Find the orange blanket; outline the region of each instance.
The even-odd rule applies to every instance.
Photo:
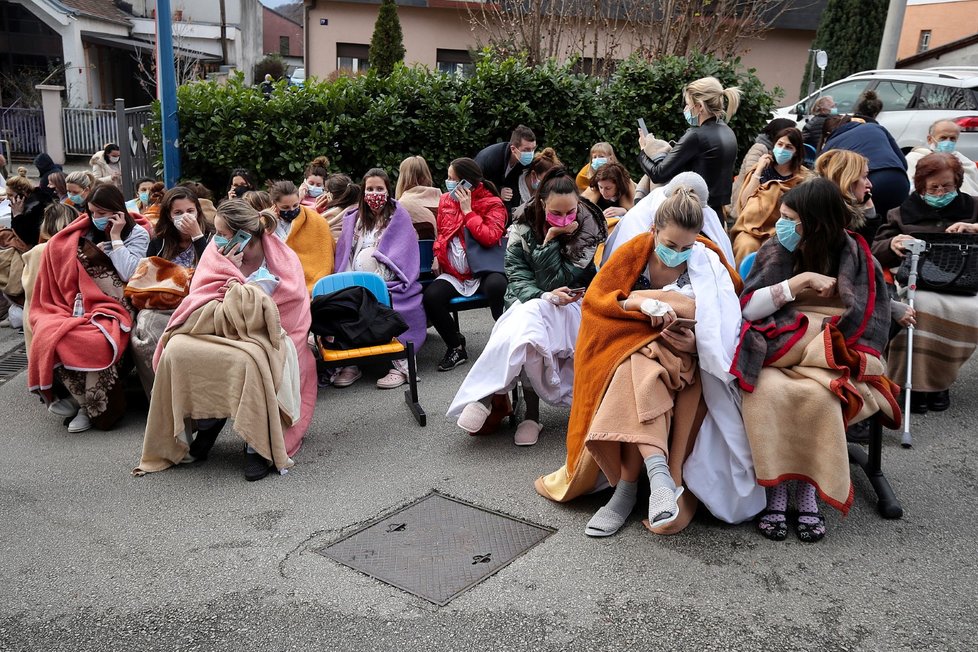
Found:
[[[602,268],[589,287],[583,303],[583,315],[576,350],[589,353],[575,359],[574,396],[567,433],[567,455],[565,465],[555,472],[537,479],[535,489],[545,497],[561,503],[593,491],[597,479],[598,467],[586,449],[585,441],[598,408],[618,367],[627,358],[657,338],[659,334],[650,330],[648,317],[641,313],[624,311],[617,302],[626,298],[653,254],[655,242],[652,232],[635,237],[621,246]],[[723,253],[705,237],[697,240],[716,253],[724,263],[739,293],[742,287],[739,275],[726,263]]]
[[[780,202],[785,193],[803,181],[806,177],[799,174],[785,181],[769,181],[760,185],[750,197],[744,197],[737,219],[730,232],[735,258],[738,264],[750,253],[757,251],[762,243],[774,235],[776,222],[780,215]],[[752,169],[745,181],[745,187],[753,173]]]
[[[307,288],[310,292],[318,279],[333,274],[335,241],[328,221],[311,208],[302,205],[300,214],[293,221],[286,243],[298,256],[302,265]]]

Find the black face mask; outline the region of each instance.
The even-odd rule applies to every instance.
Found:
[[[301,211],[301,206],[293,209],[284,211],[279,210],[279,215],[281,219],[291,222],[293,220],[299,215]]]
[[[234,193],[238,198],[242,198],[245,193],[250,189],[244,186],[234,186]]]

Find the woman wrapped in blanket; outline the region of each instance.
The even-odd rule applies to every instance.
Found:
[[[448,416],[458,417],[458,426],[472,434],[489,434],[513,411],[507,394],[522,377],[527,413],[515,432],[515,445],[534,445],[542,428],[539,415],[540,398],[553,405],[570,406],[574,372],[574,349],[581,318],[580,300],[595,271],[593,259],[598,246],[608,236],[604,218],[598,206],[578,196],[574,175],[562,167],[554,167],[544,175],[534,200],[516,209],[505,258],[506,275],[509,280],[505,297],[508,308],[494,326],[486,347],[462,384],[448,412]]]
[[[691,188],[680,186],[656,210],[654,228],[621,244],[592,282],[584,298],[582,322],[576,345],[573,400],[567,435],[567,459],[563,468],[536,481],[535,488],[543,497],[562,502],[605,487],[604,479],[616,488],[610,500],[589,522],[584,533],[596,537],[611,536],[623,526],[637,502],[637,484],[644,466],[651,489],[647,527],[656,534],[678,533],[692,520],[699,499],[722,521],[739,522],[755,516],[764,506],[763,490],[757,486],[738,404],[738,393],[728,369],[733,358],[740,319],[737,291],[740,281],[713,243],[699,236],[705,208]]]
[[[278,219],[272,212],[258,213],[242,200],[230,199],[221,203],[215,218],[215,234],[196,267],[190,292],[174,313],[157,348],[154,363],[156,372],[140,463],[133,472],[134,476],[162,470],[171,466],[205,459],[228,418],[232,419],[234,431],[247,443],[244,470],[247,481],[260,480],[274,468],[284,473],[290,466],[311,420],[316,398],[315,362],[306,342],[311,321],[310,302],[300,261],[293,251],[274,234]]]
[[[901,417],[896,395],[899,389],[887,378],[880,354],[889,336],[890,304],[881,269],[861,236],[844,230],[850,216],[839,188],[828,179],[814,178],[785,194],[774,238],[762,244],[741,298],[745,323],[731,372],[738,377],[743,394],[743,413],[758,482],[767,489],[767,506],[757,525],[763,535],[775,541],[786,538],[790,480],[797,480],[795,499],[798,516],[796,531],[801,541],[816,542],[825,535],[825,520],[818,508],[816,496],[846,514],[853,500],[845,433],[847,427],[879,412],[884,425],[897,428]]]

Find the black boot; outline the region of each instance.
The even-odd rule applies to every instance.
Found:
[[[911,395],[910,407],[911,413],[918,414],[925,414],[928,412],[929,402],[929,392],[913,391],[912,390]]]
[[[208,428],[199,430],[194,440],[190,445],[188,453],[198,461],[205,461],[217,438],[226,423],[226,419],[221,419],[212,426]]]
[[[247,452],[246,448],[245,459],[244,472],[246,480],[250,482],[260,480],[268,475],[272,467],[271,463],[256,452]]]
[[[949,390],[941,390],[943,391],[930,392],[927,401],[928,408],[932,411],[939,412],[947,410],[950,405]]]

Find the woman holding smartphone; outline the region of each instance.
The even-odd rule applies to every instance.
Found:
[[[507,393],[522,379],[527,413],[515,432],[515,445],[526,446],[536,444],[541,428],[539,412],[540,398],[553,405],[570,406],[574,374],[574,351],[581,318],[581,302],[588,284],[595,274],[594,253],[607,236],[606,220],[598,207],[579,196],[574,176],[565,167],[554,167],[544,175],[533,200],[516,210],[505,257],[505,269],[509,282],[505,297],[508,308],[495,324],[488,343],[455,396],[447,415],[458,417],[458,426],[472,434],[490,434],[513,410]]]

